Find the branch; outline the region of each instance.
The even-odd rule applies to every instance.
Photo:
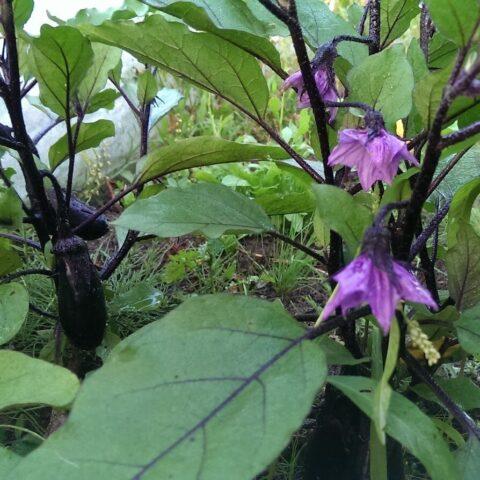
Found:
[[[2,0],[0,6],[1,10],[0,15],[4,33],[4,46],[8,53],[7,60],[9,84],[8,88],[3,84],[1,90],[10,118],[16,141],[29,147],[32,143],[26,129],[21,102],[20,75],[18,61],[18,53],[17,49],[12,0]],[[41,178],[30,148],[26,148],[19,151],[20,163],[26,182],[26,186],[33,210],[42,214],[44,222],[36,222],[35,227],[42,244],[46,244],[49,239],[49,233],[55,230],[55,214],[47,199]]]
[[[100,276],[102,280],[108,279],[115,271],[139,238],[139,232],[131,230],[129,230],[122,245],[117,251],[106,263],[102,269]],[[149,128],[151,109],[151,101],[149,103],[143,106],[139,113],[138,118],[140,126],[140,158],[148,154],[148,142]],[[140,185],[137,190],[137,195],[141,192],[143,185]]]
[[[106,280],[110,278],[110,277],[126,256],[135,243],[139,240],[139,232],[129,230],[125,239],[121,246],[113,256],[109,258],[109,259],[103,267],[100,273],[100,277],[102,280]]]
[[[50,319],[58,321],[58,317],[55,315],[45,311],[35,306],[34,304],[30,303],[29,302],[29,306],[30,310],[31,310],[39,315],[43,316]]]
[[[245,111],[244,112],[268,133],[272,139],[286,151],[297,163],[304,171],[310,175],[315,182],[320,183],[326,183],[322,176],[309,165],[307,161],[286,142],[282,139],[280,135],[268,124],[264,121],[251,115]]]
[[[62,118],[58,116],[58,118],[54,120],[51,124],[46,127],[33,138],[33,142],[36,146],[44,136],[56,126],[62,122]]]
[[[38,81],[35,79],[30,82],[30,83],[25,85],[21,91],[21,96],[22,98],[26,96],[31,90],[33,88],[37,85]]]
[[[409,255],[410,247],[420,218],[424,203],[428,197],[431,183],[440,158],[441,152],[440,144],[441,138],[442,126],[451,104],[469,85],[480,71],[480,59],[477,59],[471,68],[470,71],[457,79],[453,70],[448,83],[443,91],[442,100],[436,114],[430,131],[427,136],[428,140],[423,165],[415,183],[408,208],[404,219],[401,226],[402,235],[399,244],[399,258],[407,259]],[[457,62],[465,58],[463,50],[458,53]],[[476,27],[472,33],[472,38],[476,31]]]
[[[434,27],[426,5],[423,2],[421,5],[420,28],[420,46],[426,60],[428,61],[429,51],[429,43],[432,35],[434,31]]]
[[[428,192],[429,197],[438,187],[447,175],[461,159],[473,146],[470,146],[455,155],[453,159],[449,162],[439,174],[432,182]]]
[[[359,35],[363,35],[367,18],[368,17],[370,0],[367,0],[366,4],[363,11],[359,24],[357,28],[357,33],[358,31]]]
[[[292,20],[289,22],[288,26],[301,72],[304,81],[304,85],[308,95],[314,116],[318,135],[324,168],[326,184],[334,184],[334,176],[332,167],[328,165],[328,158],[330,154],[330,149],[328,135],[326,109],[323,101],[317,88],[302,32],[298,18],[295,0],[290,0],[290,8],[289,12]]]
[[[390,203],[389,203],[381,207],[378,211],[373,222],[373,226],[378,227],[382,226],[384,220],[387,215],[393,210],[407,208],[409,201],[399,201]]]
[[[448,201],[435,215],[427,226],[418,236],[416,240],[413,244],[410,250],[409,261],[413,260],[413,259],[420,251],[426,244],[431,235],[435,232],[440,224],[448,213],[452,201]]]
[[[25,270],[19,271],[0,277],[0,283],[7,283],[17,278],[28,275],[43,275],[51,277],[54,273],[50,270],[44,269],[27,269]]]
[[[258,0],[260,3],[276,17],[288,26],[289,24],[292,20],[288,13],[282,8],[276,4],[269,0]]]
[[[380,50],[381,19],[380,0],[370,0],[369,5],[370,20],[369,29],[369,36],[370,40],[369,51],[370,55],[380,52]]]
[[[267,234],[280,240],[291,245],[307,254],[318,261],[324,265],[327,265],[327,261],[325,257],[318,253],[314,250],[303,244],[279,232],[274,230],[266,231]]]
[[[374,108],[367,104],[362,102],[354,102],[344,101],[340,102],[324,101],[325,106],[329,107],[352,108],[357,108],[362,110],[366,112],[376,112],[381,115],[382,114],[374,109]]]
[[[28,239],[12,234],[0,232],[0,238],[3,238],[8,239],[16,243],[27,245],[37,250],[42,251],[42,247],[41,246],[38,242]]]
[[[434,394],[447,410],[457,421],[464,430],[464,431],[480,440],[480,430],[472,418],[454,402],[442,388],[438,384],[429,372],[413,357],[406,351],[401,355],[411,373],[428,386]]]
[[[112,83],[124,99],[130,108],[137,118],[139,118],[141,114],[140,110],[136,107],[129,97],[125,90],[111,77],[109,77],[110,82]]]
[[[334,37],[331,41],[332,45],[336,47],[340,42],[345,41],[359,43],[368,45],[372,45],[372,38],[368,37],[359,36],[351,35],[339,35]]]
[[[442,138],[440,142],[440,148],[443,149],[449,146],[456,144],[465,140],[479,133],[480,133],[480,121],[477,121],[465,128],[448,135]]]

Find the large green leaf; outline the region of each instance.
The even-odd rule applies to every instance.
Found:
[[[326,361],[328,365],[357,365],[363,363],[369,362],[370,358],[366,357],[360,358],[354,358],[348,349],[343,345],[329,336],[330,335],[326,334],[315,340],[316,344],[320,346],[326,357]]]
[[[480,178],[473,172],[474,178],[467,183],[464,183],[457,191],[454,196],[450,206],[448,217],[447,243],[449,248],[453,247],[456,243],[459,237],[459,231],[464,225],[470,223],[472,208],[476,198],[480,195]],[[463,175],[459,175],[466,180],[468,177],[468,172]]]
[[[13,0],[14,21],[16,28],[22,28],[29,19],[30,18],[34,8],[34,0]]]
[[[290,157],[281,147],[250,144],[242,144],[215,137],[202,136],[178,141],[170,145],[156,149],[149,154],[144,165],[142,166],[140,179],[144,181],[166,174],[185,169],[216,164],[238,162],[246,162],[254,160],[282,160]]]
[[[75,28],[66,26],[54,27],[43,25],[40,36],[32,40],[32,51],[35,64],[36,75],[40,88],[40,98],[43,104],[60,116],[65,116],[83,78],[91,66],[93,58],[93,52],[89,41]]]
[[[101,480],[162,479],[213,479],[248,480],[270,464],[288,443],[293,432],[299,428],[326,376],[325,357],[317,346],[305,339],[305,331],[277,304],[241,296],[210,295],[190,299],[165,317],[141,329],[118,345],[102,367],[86,379],[76,400],[67,423],[12,471],[8,479],[43,480],[61,479],[80,480],[89,478]]]
[[[480,408],[480,388],[476,385],[467,377],[448,378],[448,379],[435,377],[436,381],[450,397],[452,400],[465,410],[471,410]],[[412,388],[415,393],[428,400],[437,403],[442,406],[443,405],[438,399],[427,385],[423,384],[419,384]]]
[[[468,353],[476,355],[480,355],[480,306],[478,305],[461,313],[460,320],[455,323],[458,337],[461,347]]]
[[[329,229],[333,230],[342,236],[348,247],[352,256],[353,256],[363,237],[364,230],[372,222],[372,215],[369,210],[354,199],[351,195],[337,187],[329,185],[313,185],[314,193],[317,201],[316,206],[316,212]]]
[[[0,447],[0,478],[6,478],[7,474],[18,464],[22,457],[16,454],[10,450],[6,448]]]
[[[28,313],[29,305],[29,300],[28,293],[24,287],[18,283],[9,283],[7,284],[0,284],[0,344],[4,344],[11,340],[18,332],[23,324]]]
[[[445,70],[440,70],[423,76],[415,86],[414,94],[413,96],[416,109],[423,121],[425,126],[430,126],[434,118],[439,105],[441,101],[444,87],[448,79],[449,73]]]
[[[99,93],[105,86],[107,82],[109,72],[119,63],[121,56],[121,49],[98,43],[92,44],[93,54],[93,64],[86,74],[81,83],[78,90],[78,97],[83,108],[91,109],[92,98]]]
[[[235,45],[258,58],[276,70],[280,71],[281,65],[279,53],[270,42],[268,38],[269,34],[267,25],[257,18],[243,1],[233,0],[217,0],[213,2],[207,2],[203,0],[141,0],[145,3],[162,11],[182,19],[186,23],[196,29],[212,33]]]
[[[11,227],[19,227],[22,223],[24,212],[22,208],[21,202],[17,194],[13,188],[4,188],[0,187],[0,225]]]
[[[115,135],[115,126],[112,121],[103,119],[90,123],[83,122],[80,127],[76,148],[77,153],[88,149],[97,147],[104,139]],[[69,153],[67,136],[65,135],[50,147],[49,154],[49,160],[50,166],[53,170],[68,157]],[[71,127],[75,130],[76,126]]]
[[[121,22],[106,22],[100,26],[84,25],[83,30],[94,40],[119,47],[130,53],[142,62],[162,68],[228,100],[249,113],[258,117],[263,117],[268,103],[268,87],[256,59],[232,44],[210,33],[196,32],[177,22],[169,22],[159,15],[152,15],[143,23]]]
[[[450,480],[458,478],[458,474],[455,460],[446,443],[430,418],[419,409],[416,405],[400,394],[394,391],[391,396],[385,432],[404,446],[423,463],[432,480]],[[328,382],[339,389],[369,417],[373,416],[375,381],[369,378],[361,377],[337,376],[339,377],[328,377]]]
[[[412,105],[412,94],[414,83],[412,69],[406,57],[402,46],[393,46],[383,51],[368,57],[361,63],[350,70],[347,77],[350,90],[349,101],[361,101],[369,104],[382,112],[386,122],[391,123],[409,115]]]
[[[11,247],[10,242],[0,237],[0,277],[9,273],[21,267],[23,264],[22,260],[17,252]]]
[[[475,145],[467,152],[449,172],[432,195],[438,198],[450,198],[453,196],[466,184],[477,178],[480,170],[480,145]],[[449,155],[442,158],[439,162],[436,171],[438,175],[450,162],[453,159],[454,155]]]
[[[273,228],[267,215],[254,201],[245,196],[240,194],[225,186],[216,184],[201,183],[191,185],[185,188],[171,188],[149,198],[138,200],[125,210],[119,218],[114,223],[115,225],[163,237],[175,237],[194,232],[200,232],[209,237],[217,237],[226,232],[245,232],[258,233]]]
[[[357,36],[355,29],[345,20],[330,10],[326,3],[322,0],[297,0],[297,5],[298,15],[306,41],[315,50],[321,45],[331,41],[333,37],[344,34]],[[352,42],[341,42],[338,47],[338,53],[353,65],[359,64],[367,55],[367,46]]]
[[[476,23],[480,14],[480,8],[477,0],[424,0],[427,6],[435,26],[443,36],[453,41],[458,45],[462,46],[466,44],[474,29]]]
[[[66,369],[41,360],[32,358],[22,353],[8,350],[0,350],[0,409],[14,406],[40,404],[50,405],[56,407],[67,407],[73,400],[79,387],[79,381],[73,373]]]
[[[448,284],[450,295],[454,299],[459,310],[467,309],[477,304],[480,300],[480,238],[469,224],[461,224],[457,233],[457,241],[454,246],[448,249],[445,260],[448,276]]]
[[[409,28],[411,20],[417,16],[420,12],[418,0],[383,0],[381,3],[381,46],[384,48],[405,32]]]
[[[480,467],[480,443],[478,439],[472,436],[466,443],[457,453],[457,461],[460,473],[459,480],[477,480]]]

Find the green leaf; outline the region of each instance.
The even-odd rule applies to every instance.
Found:
[[[383,49],[397,38],[401,36],[409,27],[412,20],[420,13],[419,4],[417,0],[383,0],[381,3],[381,48]]]
[[[449,247],[447,252],[445,261],[448,275],[448,286],[451,297],[455,300],[457,309],[462,310],[470,308],[480,301],[480,238],[475,232],[471,226],[467,224],[462,224],[459,229],[457,235],[457,241],[453,247]]]
[[[459,321],[455,323],[458,337],[461,347],[467,352],[474,355],[480,355],[480,305],[476,306],[461,313],[461,316]]]
[[[413,96],[416,109],[423,121],[425,126],[429,127],[433,121],[437,110],[440,104],[444,87],[450,74],[446,69],[430,73],[422,77],[415,86],[415,88]]]
[[[459,480],[477,480],[480,467],[480,444],[479,440],[472,436],[471,436],[466,443],[457,453],[457,462],[460,473]]]
[[[202,136],[188,139],[180,140],[170,145],[156,149],[148,155],[141,169],[140,179],[144,181],[181,170],[197,167],[217,164],[239,162],[247,162],[255,160],[280,160],[290,158],[281,147],[250,144],[242,144],[215,137]]]
[[[205,31],[216,35],[255,56],[275,70],[280,72],[281,66],[280,57],[278,52],[268,39],[269,35],[268,26],[257,17],[248,7],[245,3],[237,0],[217,0],[212,3],[206,4],[204,0],[191,0],[187,1],[169,0],[142,0],[147,4],[169,14],[180,18],[187,24],[197,30]]]
[[[419,409],[416,405],[400,394],[393,390],[388,414],[386,428],[386,433],[403,445],[412,454],[422,462],[432,480],[450,480],[458,478],[458,473],[454,458],[445,442],[430,418]],[[328,377],[327,381],[340,390],[363,412],[371,418],[374,406],[373,395],[376,385],[374,380],[363,377],[336,376],[338,377]]]
[[[478,177],[478,172],[480,169],[480,145],[475,145],[467,152],[449,172],[432,195],[433,198],[450,198],[455,195],[464,185],[469,184]],[[449,155],[442,158],[439,162],[435,173],[439,174],[450,162],[455,155]],[[454,203],[459,202],[458,198]],[[467,190],[471,187],[466,187]]]
[[[329,185],[313,185],[313,189],[316,199],[317,213],[322,221],[326,224],[326,227],[342,236],[348,247],[352,257],[360,244],[365,230],[372,220],[372,214],[367,208],[355,201],[354,197],[337,187]]]
[[[480,408],[480,388],[476,385],[467,377],[447,378],[434,377],[438,384],[449,396],[449,397],[463,409],[467,411]],[[421,397],[427,400],[438,403],[440,406],[445,407],[427,385],[421,384],[412,387],[412,390]]]
[[[172,188],[165,190],[159,194],[145,199],[138,200],[125,210],[113,224],[162,237],[175,237],[195,232],[199,232],[209,237],[218,237],[227,232],[242,232],[259,233],[273,228],[268,217],[254,201],[222,185],[203,183],[191,185],[185,188]]]
[[[457,46],[439,33],[435,33],[430,42],[428,52],[428,67],[431,69],[441,69],[450,66],[456,56],[458,50]]]
[[[24,215],[20,199],[13,188],[0,188],[0,225],[11,227],[19,227],[22,223]]]
[[[16,251],[12,249],[10,243],[4,239],[0,239],[0,276],[8,274],[17,269],[21,267],[23,263],[22,260]]]
[[[86,110],[87,114],[95,112],[100,109],[106,109],[110,110],[114,108],[115,100],[120,97],[120,93],[113,89],[107,89],[98,93],[91,97]]]
[[[144,107],[154,99],[159,89],[157,79],[149,70],[145,70],[144,72],[140,74],[138,78],[137,89],[137,98],[139,102],[140,106]]]
[[[416,174],[419,173],[420,169],[416,167],[412,167],[405,172],[399,175],[395,176],[391,185],[387,187],[381,201],[381,207],[390,203],[407,200],[410,198],[412,190],[411,191],[410,181],[411,177]]]
[[[60,116],[65,117],[81,82],[91,65],[93,58],[93,52],[89,41],[75,28],[66,26],[54,27],[47,25],[42,25],[40,37],[32,39],[32,52],[36,70],[36,76],[40,89],[40,99],[42,103]]]
[[[14,22],[17,29],[22,28],[31,16],[33,11],[34,5],[34,0],[13,0]]]
[[[167,70],[208,91],[217,94],[253,115],[263,118],[268,102],[268,88],[259,65],[255,58],[228,42],[210,33],[194,32],[178,22],[169,22],[159,15],[153,15],[140,23],[125,22],[119,23],[107,22],[99,26],[86,25],[82,28],[93,40],[116,46],[125,50],[142,62]]]
[[[255,200],[265,211],[269,216],[274,215],[284,215],[296,213],[310,213],[314,211],[316,202],[312,192],[306,191],[307,192],[293,193],[280,193],[264,194],[255,196]]]
[[[480,178],[474,173],[475,178],[470,181],[457,190],[454,196],[450,206],[448,217],[447,244],[449,248],[452,248],[458,240],[459,236],[459,231],[465,224],[469,224],[473,205],[480,192]],[[462,178],[466,177],[462,174]]]
[[[117,48],[97,43],[93,43],[91,47],[93,51],[93,63],[91,67],[87,72],[80,85],[78,91],[78,98],[84,109],[87,109],[89,112],[94,111],[91,105],[95,96],[99,94],[106,84],[108,79],[109,72],[117,66],[121,58],[121,50]],[[98,102],[98,98],[95,100]]]
[[[149,311],[157,309],[162,299],[163,295],[161,291],[144,283],[142,283],[132,287],[127,291],[119,295],[116,295],[112,301],[108,305],[110,314],[118,315],[127,312],[138,312]]]
[[[381,111],[387,124],[392,123],[407,116],[410,112],[412,105],[412,94],[414,83],[412,69],[406,57],[402,46],[398,45],[366,58],[363,62],[351,69],[347,77],[350,90],[349,100],[354,101],[362,101]]]
[[[73,400],[79,387],[79,382],[76,376],[65,368],[37,359],[32,358],[22,353],[9,350],[0,350],[0,410],[8,407],[41,404],[57,407],[67,407]]]
[[[474,29],[480,13],[480,8],[477,0],[463,0],[459,2],[458,0],[424,0],[427,6],[431,17],[435,26],[443,36],[451,40],[460,46],[466,45]]]
[[[323,44],[331,41],[334,36],[346,34],[349,35],[359,36],[355,28],[342,18],[330,10],[325,2],[317,0],[299,0],[296,2],[299,19],[305,38],[310,47],[315,50]],[[338,53],[353,65],[358,65],[368,54],[367,46],[352,42],[341,42],[338,47]]]
[[[347,348],[343,345],[326,334],[315,340],[316,344],[320,346],[326,357],[326,361],[328,365],[356,365],[370,361],[370,359],[366,357],[358,359],[354,358]]]
[[[50,480],[54,471],[57,478],[79,480],[87,478],[125,480],[136,478],[168,479],[223,478],[228,471],[228,480],[252,479],[272,462],[289,442],[291,436],[300,426],[326,376],[325,359],[320,349],[305,339],[305,331],[279,305],[243,296],[210,295],[190,299],[163,318],[144,327],[123,341],[113,350],[103,367],[91,374],[84,382],[66,424],[20,463],[8,478],[27,480]]]
[[[16,454],[12,451],[4,447],[0,447],[0,477],[5,479],[8,473],[19,463],[22,458],[21,456]]]
[[[90,123],[83,122],[80,127],[78,138],[76,151],[77,153],[88,149],[98,147],[105,138],[115,136],[115,127],[112,121],[103,119]],[[51,146],[49,152],[49,160],[50,166],[53,170],[67,158],[69,154],[67,137],[65,134]],[[76,124],[71,128],[75,131]]]
[[[0,284],[0,344],[4,344],[8,342],[17,334],[26,318],[29,308],[29,300],[28,293],[23,285],[16,283],[10,283],[6,284]]]

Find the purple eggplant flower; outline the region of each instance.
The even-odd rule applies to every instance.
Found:
[[[317,88],[323,101],[338,101],[338,93],[335,86],[335,82],[333,73],[331,69],[320,66],[314,72],[314,77]],[[300,71],[298,71],[287,78],[282,85],[282,89],[295,88],[297,92],[298,99],[297,106],[300,109],[306,108],[311,106],[310,99],[305,87],[302,75]],[[329,109],[330,115],[329,120],[330,124],[335,118],[337,112],[337,108]]]
[[[390,184],[397,172],[399,164],[402,159],[416,166],[420,165],[417,160],[408,150],[406,142],[387,132],[384,127],[379,128],[347,129],[340,132],[338,145],[334,148],[329,157],[328,162],[329,166],[340,165],[355,167],[358,172],[360,183],[364,190],[368,190],[378,179]]]
[[[361,254],[342,270],[332,277],[338,284],[336,290],[325,306],[322,315],[323,320],[336,312],[336,308],[340,308],[343,316],[350,309],[365,303],[370,305],[373,314],[376,318],[384,334],[388,333],[398,303],[402,300],[425,304],[430,307],[436,309],[437,305],[428,290],[423,287],[414,275],[398,262],[391,257],[389,251],[389,234],[378,233],[379,229],[374,227],[366,235]]]

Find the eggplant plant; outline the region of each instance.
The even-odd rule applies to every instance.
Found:
[[[261,479],[284,478],[276,470],[277,460],[299,429],[307,430],[297,479],[405,479],[413,467],[421,478],[467,480],[477,478],[480,465],[480,429],[473,411],[480,407],[480,388],[464,374],[465,363],[480,354],[480,233],[478,226],[480,103],[479,0],[378,0],[330,2],[311,0],[129,0],[120,9],[80,11],[75,18],[43,26],[36,37],[23,30],[34,8],[34,0],[0,0],[3,49],[0,58],[0,94],[10,121],[0,125],[1,164],[0,221],[0,410],[5,411],[32,405],[49,407],[49,436],[21,456],[6,440],[0,450],[0,473],[8,480]],[[290,315],[281,304],[239,294],[193,295],[176,308],[117,343],[101,366],[79,367],[103,342],[109,323],[105,284],[138,242],[190,235],[218,238],[226,234],[272,237],[313,257],[331,294],[308,324]],[[158,147],[149,142],[152,124],[170,108],[162,104],[158,72],[166,72],[228,104],[269,142],[243,143],[214,136],[195,136]],[[78,154],[115,135],[115,124],[106,117],[91,121],[91,113],[107,116],[115,101],[125,101],[139,125],[139,146],[133,182],[117,189],[106,203],[96,209],[77,198],[74,188]],[[278,202],[261,202],[220,184],[194,181],[179,187],[167,181],[171,174],[213,164],[270,161],[307,178],[308,193],[300,205],[296,196],[287,194]],[[280,77],[285,97],[297,97],[297,107],[309,113],[312,127],[303,136],[307,149],[298,150],[275,126],[267,78]],[[9,348],[32,310],[49,320],[55,353],[53,364]],[[276,228],[271,216],[302,212],[314,218],[316,245],[306,245]],[[51,311],[42,311],[31,299],[24,279],[30,275],[48,276],[57,300]],[[38,89],[40,107],[54,119],[33,137],[24,112],[28,94]],[[93,243],[115,228],[121,240],[118,248],[102,266],[92,261]],[[131,55],[146,67],[138,76],[136,93],[122,78],[122,53]],[[52,145],[46,159],[39,155],[37,143],[58,124],[66,133]],[[276,38],[290,39],[298,66],[288,74]],[[30,269],[17,247],[41,251],[44,265]],[[118,216],[108,213],[128,197],[128,204]],[[16,161],[14,169],[3,162],[8,154]],[[63,163],[67,174],[63,183],[57,173]],[[63,355],[67,343],[74,361]]]

